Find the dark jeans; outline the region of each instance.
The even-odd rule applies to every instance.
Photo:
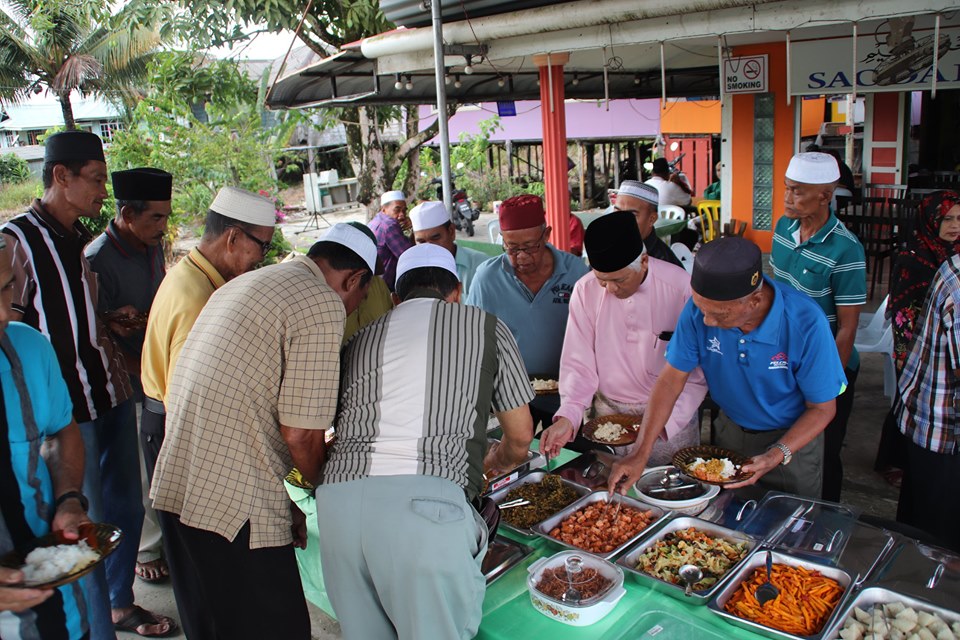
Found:
[[[960,455],[940,454],[921,447],[908,438],[904,438],[906,450],[904,472],[897,512],[897,521],[916,527],[933,536],[939,544],[955,551],[960,551],[960,493],[956,489],[957,478],[960,478]]]
[[[860,369],[855,370],[845,369],[845,374],[847,378],[847,386],[843,394],[836,398],[836,415],[826,428],[824,432],[824,455],[822,499],[834,502],[840,502],[843,476],[843,469],[841,453],[853,404],[856,380]]]
[[[288,640],[310,640],[311,625],[292,544],[291,546],[250,549],[250,524],[246,523],[232,542],[217,534],[182,524],[176,514],[157,510],[163,537],[164,548],[183,630],[188,640],[263,640],[269,638]]]
[[[154,471],[164,439],[165,429],[165,415],[149,410],[145,401],[141,417],[140,442],[143,454],[146,472],[151,485],[153,479]]]

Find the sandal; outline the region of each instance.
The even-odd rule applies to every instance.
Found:
[[[136,576],[145,582],[150,583],[157,583],[165,581],[169,576],[169,571],[166,563],[163,558],[159,558],[148,562],[137,562],[135,569]]]
[[[897,489],[901,488],[904,470],[896,468],[890,468],[880,474],[888,484]]]
[[[134,605],[132,611],[114,623],[115,630],[130,632],[146,637],[165,637],[170,635],[177,631],[179,627],[175,620],[166,616],[148,611],[139,606]],[[167,631],[159,633],[148,633],[140,630],[144,627],[162,625],[164,624],[168,625]]]

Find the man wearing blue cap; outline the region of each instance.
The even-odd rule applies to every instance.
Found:
[[[347,640],[379,638],[474,638],[480,622],[485,584],[481,563],[487,547],[487,526],[476,510],[484,474],[511,469],[525,458],[532,436],[532,420],[526,403],[534,396],[515,340],[505,324],[479,308],[460,305],[461,289],[453,255],[442,247],[426,243],[405,251],[397,261],[396,308],[358,333],[343,351],[341,390],[336,421],[337,443],[324,467],[317,502],[323,572],[331,602]],[[505,431],[500,446],[486,452],[486,423],[492,410]]]
[[[97,284],[82,249],[92,239],[78,218],[100,216],[108,175],[101,140],[92,133],[73,130],[52,135],[47,139],[42,177],[44,194],[32,203],[27,212],[8,221],[1,230],[9,236],[14,252],[13,307],[15,315],[50,338],[73,404],[73,412],[83,437],[85,451],[84,490],[59,497],[89,504],[90,518],[118,525],[125,533],[119,547],[88,578],[91,640],[115,639],[115,627],[145,635],[166,634],[177,627],[170,618],[151,613],[134,604],[133,584],[143,512],[135,413],[129,376],[121,356],[95,311],[97,307]]]
[[[778,490],[807,497],[820,498],[823,460],[823,431],[835,413],[835,398],[843,392],[846,382],[830,329],[822,312],[807,296],[762,275],[760,249],[744,238],[730,237],[707,243],[696,255],[691,281],[693,296],[683,310],[666,353],[667,362],[656,383],[642,423],[643,442],[634,454],[615,464],[610,476],[610,490],[627,491],[640,476],[657,438],[671,414],[691,370],[701,367],[713,398],[720,406],[715,444],[741,453],[753,459],[741,469],[753,477],[731,488],[758,484],[761,491]]]

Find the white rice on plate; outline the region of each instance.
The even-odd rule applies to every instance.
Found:
[[[84,568],[99,559],[98,552],[90,548],[86,541],[82,540],[77,544],[64,544],[47,547],[39,547],[30,552],[25,559],[26,563],[21,569],[25,576],[25,584],[40,584],[57,579],[67,574]]]
[[[607,442],[613,442],[618,440],[627,433],[627,429],[620,425],[614,422],[605,422],[605,423],[598,425],[593,434],[595,439]]]

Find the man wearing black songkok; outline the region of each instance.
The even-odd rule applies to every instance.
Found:
[[[846,380],[826,317],[808,296],[762,275],[760,249],[747,239],[732,237],[706,243],[696,256],[691,281],[693,296],[682,312],[666,354],[667,363],[656,382],[642,425],[643,441],[635,453],[615,465],[610,475],[610,488],[629,489],[641,475],[652,448],[670,414],[688,376],[698,366],[702,369],[712,396],[721,409],[714,443],[752,458],[741,470],[753,476],[730,487],[737,488],[757,483],[762,491],[777,490],[815,498],[820,498],[823,466],[823,431],[835,413],[835,398],[844,390]]]
[[[98,279],[98,297],[97,308],[121,349],[134,393],[134,399],[138,409],[142,400],[140,369],[147,315],[165,272],[163,241],[171,212],[172,176],[168,172],[151,167],[112,172],[113,191],[116,202],[116,214],[103,233],[88,245],[85,254]],[[148,502],[149,481],[142,472],[145,516],[144,527],[139,544],[136,574],[149,583],[167,578],[167,567],[161,555],[161,537],[155,514]]]

